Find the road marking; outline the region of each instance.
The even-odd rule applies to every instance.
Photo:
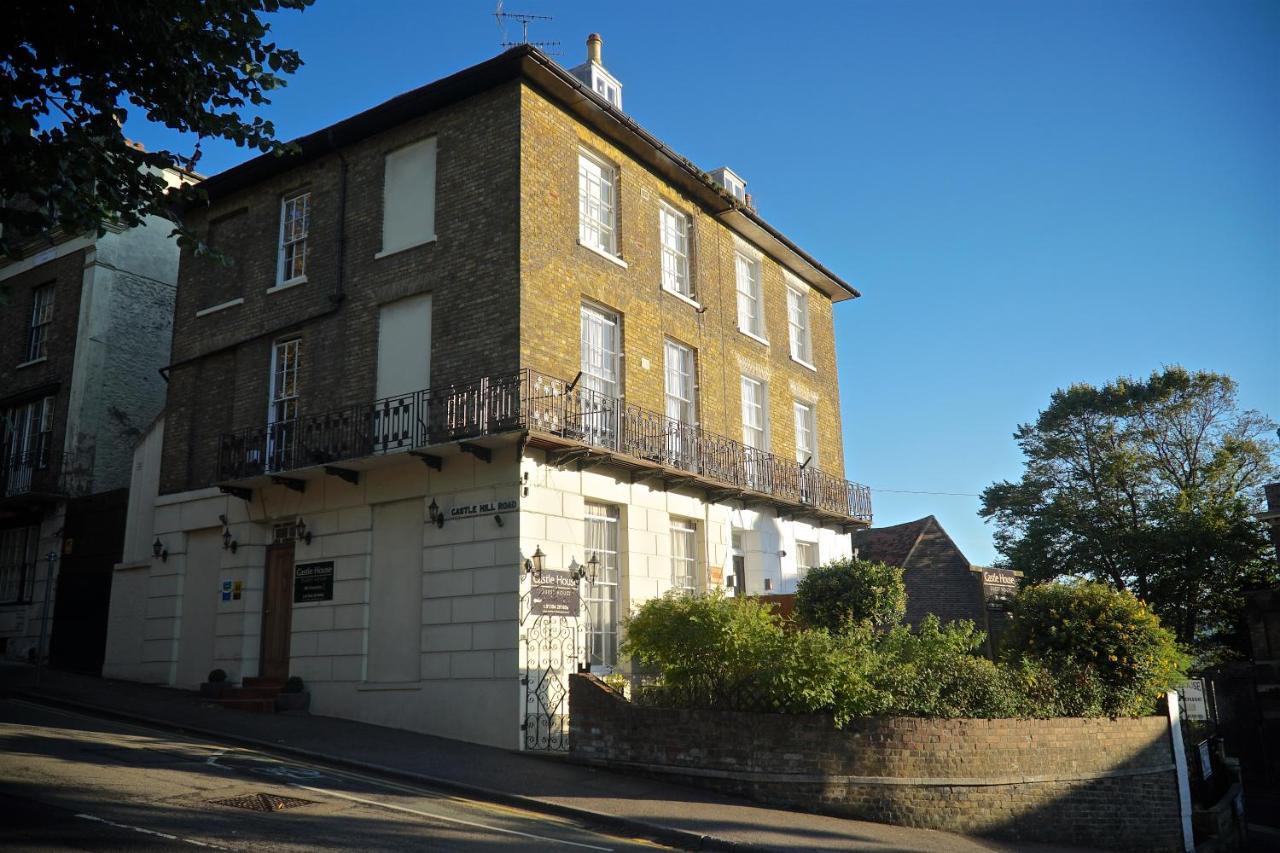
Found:
[[[464,825],[489,831],[559,844],[612,853],[613,848],[604,847],[533,834],[440,815],[403,806],[363,798],[335,791],[295,783],[291,786],[318,793],[328,795],[376,807],[413,814],[431,819]]]
[[[77,812],[76,818],[103,824],[117,828],[130,830],[143,834],[159,837],[167,840],[180,841],[191,845],[223,850],[230,849],[221,846],[192,839],[177,836],[162,832],[131,825],[119,823],[95,816]]]

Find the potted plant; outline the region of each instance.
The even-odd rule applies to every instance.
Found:
[[[215,668],[208,674],[206,682],[202,683],[199,689],[202,696],[213,699],[219,698],[231,687],[227,680],[227,675],[226,671],[220,668]]]
[[[277,712],[306,712],[309,707],[310,694],[306,689],[302,678],[298,676],[289,676],[281,692],[275,699],[275,708]]]

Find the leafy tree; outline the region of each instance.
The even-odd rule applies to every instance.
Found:
[[[901,569],[884,564],[851,558],[843,558],[812,569],[798,584],[795,604],[798,620],[811,627],[824,628],[834,633],[841,633],[854,624],[868,624],[874,626],[898,625],[906,612],[906,594]]]
[[[1261,485],[1276,475],[1274,423],[1257,412],[1238,409],[1235,382],[1225,375],[1169,367],[1152,374],[1146,381],[1122,378],[1100,387],[1080,383],[1056,392],[1034,423],[1020,425],[1015,435],[1027,462],[1020,482],[998,481],[983,492],[980,515],[997,523],[996,542],[1003,564],[1023,571],[1030,582],[1072,577],[1102,581],[1146,600],[1183,642],[1205,649],[1221,642],[1243,651],[1247,646],[1240,620],[1244,590],[1280,583],[1280,572],[1268,557],[1264,529],[1251,515]]]
[[[177,206],[158,170],[167,167],[195,168],[203,138],[223,139],[262,151],[282,151],[270,122],[240,111],[268,103],[267,93],[285,84],[281,75],[294,72],[302,63],[296,52],[265,41],[270,29],[260,13],[305,9],[315,0],[144,0],[76,3],[54,0],[8,0],[0,33],[0,199],[0,255],[15,257],[23,240],[58,226],[69,235],[101,230],[105,222],[132,228],[153,213],[175,221],[181,241],[195,240],[181,225]],[[128,144],[121,126],[135,107],[149,120],[196,138],[192,153],[185,155],[166,150],[144,152]],[[198,188],[178,194],[198,198]]]
[[[1118,591],[1103,583],[1078,582],[1066,583],[1044,583],[1022,588],[1013,604],[1013,624],[1002,640],[1005,660],[1015,664],[1025,661],[1045,667],[1077,698],[1077,705],[1064,710],[1073,715],[1101,713],[1120,715],[1151,713],[1157,698],[1180,678],[1186,661],[1174,637],[1144,603],[1128,591]]]

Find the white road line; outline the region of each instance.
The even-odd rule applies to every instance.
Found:
[[[76,818],[103,824],[117,828],[129,830],[148,835],[159,837],[167,840],[178,841],[193,845],[223,850],[228,850],[229,848],[221,847],[217,845],[144,828],[115,822],[91,815],[82,813],[77,813]]]
[[[469,826],[493,832],[518,836],[532,839],[611,853],[613,848],[603,847],[528,833],[440,815],[393,804],[363,798],[330,790],[295,783],[291,786],[376,807],[413,814],[431,819]]]

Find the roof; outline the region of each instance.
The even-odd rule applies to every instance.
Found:
[[[851,534],[853,547],[856,551],[859,559],[885,563],[892,566],[905,567],[911,552],[931,525],[937,525],[935,517],[931,515],[921,519],[892,526],[857,530]]]
[[[692,162],[673,151],[532,45],[518,45],[490,59],[393,98],[374,107],[292,141],[294,153],[261,155],[206,179],[201,186],[211,201],[251,186],[381,132],[514,79],[523,79],[538,87],[541,92],[662,177],[683,190],[729,228],[760,247],[796,275],[836,301],[861,296],[858,290],[836,275],[742,203],[734,199]]]

